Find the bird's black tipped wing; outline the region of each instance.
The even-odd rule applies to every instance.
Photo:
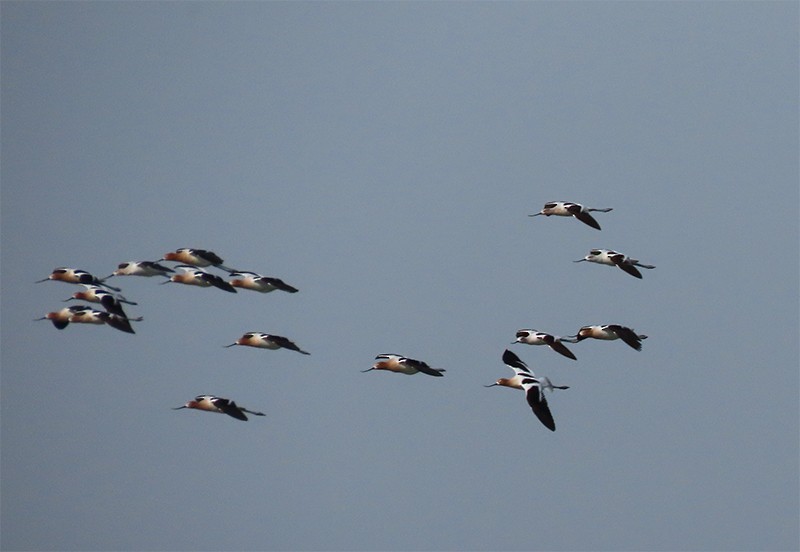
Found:
[[[225,399],[218,399],[212,402],[224,413],[239,420],[248,421],[247,417],[242,410],[238,407],[234,401],[229,401]]]
[[[75,270],[74,272],[79,282],[79,283],[87,285],[99,285],[101,284],[98,279],[91,274],[85,271],[81,270]]]
[[[143,261],[139,263],[142,267],[157,271],[161,271],[167,273],[174,273],[174,271],[170,268],[153,261]]]
[[[110,313],[104,313],[106,316],[103,317],[105,322],[110,326],[118,330],[132,334],[136,334],[132,327],[128,318],[126,317]]]
[[[628,345],[638,351],[641,351],[642,346],[641,339],[635,331],[627,327],[618,325],[609,325],[608,329],[612,331],[623,341]]]
[[[575,213],[571,207],[569,210],[573,215],[574,217],[587,225],[592,227],[598,230],[602,230],[599,224],[588,212],[578,209]]]
[[[229,283],[224,280],[220,277],[216,275],[204,272],[201,276],[202,279],[207,282],[213,286],[228,292],[237,293],[237,290]]]
[[[53,318],[52,323],[57,329],[62,330],[68,326],[70,321],[66,320],[58,320],[54,319]]]
[[[642,275],[638,269],[633,265],[628,262],[618,262],[617,263],[615,259],[615,264],[624,271],[629,274],[637,278],[642,279]]]
[[[219,256],[212,252],[207,250],[197,249],[192,251],[196,256],[201,258],[207,261],[213,265],[221,265],[224,261]]]
[[[513,369],[518,370],[525,372],[529,372],[530,371],[525,363],[514,353],[510,350],[506,349],[503,354],[502,359],[504,363]]]
[[[102,280],[87,272],[82,270],[76,270],[75,273],[78,277],[79,283],[86,285],[92,285],[101,286],[120,293],[121,289],[110,285],[106,283]]]
[[[526,399],[533,412],[543,425],[552,431],[556,430],[554,419],[544,396],[535,380],[523,380],[523,384],[526,394]]]
[[[261,277],[262,281],[275,288],[289,293],[295,293],[300,291],[292,286],[287,284],[282,280],[278,278],[266,277]]]
[[[125,318],[128,318],[121,306],[120,302],[112,295],[109,293],[107,294],[102,294],[100,298],[100,303],[106,311],[112,314]]]
[[[570,359],[577,360],[575,356],[561,341],[557,339],[553,339],[552,342],[547,343],[553,350]]]
[[[302,354],[308,355],[311,354],[301,349],[293,342],[285,337],[273,335],[269,335],[268,339],[281,347],[298,352]]]
[[[417,370],[422,373],[433,376],[438,377],[442,377],[445,370],[432,368],[427,363],[413,359],[408,358],[404,358],[399,361],[399,363],[413,368]]]

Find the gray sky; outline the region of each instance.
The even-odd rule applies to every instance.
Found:
[[[2,547],[6,550],[796,550],[798,546],[798,288],[798,4],[794,2],[694,2],[246,3],[2,2]],[[114,279],[135,305],[136,336],[101,327],[55,328],[33,319],[60,308],[75,287],[55,282],[33,284],[61,265],[106,275],[124,260],[154,260],[179,247],[211,248],[234,267],[279,277],[300,289],[298,294],[225,293],[139,278]],[[583,342],[572,346],[577,363],[541,347],[510,345],[516,329],[530,327],[562,335],[599,323],[624,323],[650,336],[639,353],[618,342]],[[535,420],[519,391],[481,387],[511,373],[499,359],[508,346],[540,374],[572,387],[549,398],[558,429],[552,434]],[[226,416],[171,409],[202,393],[216,394],[268,415],[242,423]],[[616,269],[572,261],[596,247],[617,249],[658,266],[637,280]],[[401,353],[448,370],[444,378],[365,372],[379,353]],[[602,233],[569,219],[526,216],[558,198],[615,210],[598,216]],[[285,335],[312,354],[224,347],[247,330]]]

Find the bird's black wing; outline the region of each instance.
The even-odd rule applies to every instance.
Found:
[[[526,399],[533,412],[543,425],[552,431],[556,431],[555,423],[543,393],[541,393],[539,385],[533,380],[523,380],[523,385],[526,392]]]
[[[640,337],[630,328],[618,325],[609,325],[608,328],[612,331],[623,341],[628,345],[638,351],[641,351],[642,346]]]
[[[127,316],[122,308],[120,303],[114,296],[109,293],[103,293],[100,298],[100,302],[104,309],[108,312],[119,316],[127,319]]]
[[[416,369],[420,372],[433,376],[438,377],[442,377],[444,370],[430,367],[427,363],[413,359],[408,358],[404,358],[398,362]]]
[[[575,218],[588,225],[598,230],[602,230],[599,224],[588,212],[581,210],[576,211],[578,212],[573,212],[571,208],[570,210]]]
[[[627,273],[637,278],[642,279],[642,274],[635,266],[628,262],[622,261],[618,263],[615,259],[615,264],[621,269]]]
[[[574,354],[558,339],[554,339],[553,341],[547,344],[554,350],[564,356],[574,360],[578,360],[577,359]]]
[[[213,265],[218,265],[224,262],[219,256],[209,250],[198,249],[193,251],[195,255],[209,262]]]
[[[230,401],[226,399],[219,399],[219,398],[212,401],[214,405],[218,408],[224,413],[230,416],[243,421],[248,421],[248,418],[236,404],[234,401]]]
[[[530,371],[526,364],[514,353],[510,350],[506,349],[503,354],[502,359],[504,363],[513,369],[518,370],[525,372],[530,372]]]
[[[273,286],[277,289],[290,293],[295,293],[299,291],[298,289],[285,283],[285,282],[278,278],[266,277],[262,277],[262,280],[269,285]]]
[[[69,323],[69,320],[58,320],[54,319],[52,320],[51,320],[53,324],[57,329],[61,330],[67,327]]]
[[[103,318],[106,323],[110,326],[118,330],[128,333],[135,334],[135,332],[132,327],[128,318],[126,317],[107,312]]]
[[[293,342],[287,338],[281,336],[271,335],[267,338],[281,347],[301,353],[307,355],[311,354],[302,350]]]
[[[201,277],[204,280],[214,286],[225,291],[233,293],[237,293],[237,290],[229,283],[224,280],[220,277],[216,275],[204,272]]]

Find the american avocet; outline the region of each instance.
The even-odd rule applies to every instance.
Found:
[[[606,325],[594,325],[582,327],[576,335],[567,337],[562,339],[575,343],[590,338],[602,340],[613,340],[620,339],[633,348],[640,352],[642,345],[641,340],[647,339],[647,335],[637,333],[629,327],[613,324]]]
[[[127,333],[135,333],[131,326],[130,321],[142,321],[143,317],[130,318],[117,315],[112,313],[96,310],[88,306],[82,305],[77,305],[52,312],[36,320],[51,320],[54,326],[58,329],[63,329],[70,323],[76,323],[100,325],[106,324],[114,328]]]
[[[55,327],[60,330],[67,327],[73,314],[83,311],[93,311],[92,307],[84,305],[77,305],[63,308],[58,311],[49,312],[43,317],[36,319],[37,320],[51,320]]]
[[[278,289],[290,293],[295,293],[299,290],[285,283],[280,279],[261,275],[253,272],[243,271],[238,271],[231,274],[234,279],[230,280],[230,284],[235,287],[257,291],[263,293],[268,293]],[[235,277],[240,276],[240,278]]]
[[[141,321],[143,317],[131,318],[122,316],[108,312],[100,311],[92,309],[81,310],[72,314],[69,321],[74,323],[97,324],[95,325],[106,324],[116,329],[124,332],[133,334],[135,333],[130,323],[132,321]]]
[[[537,377],[530,371],[525,363],[514,353],[506,349],[502,357],[504,363],[515,372],[515,376],[511,378],[500,378],[493,384],[485,387],[502,386],[524,390],[527,401],[533,412],[543,425],[552,431],[556,429],[554,420],[544,394],[544,389],[568,389],[570,386],[556,386],[546,377]]]
[[[122,308],[121,303],[136,305],[137,303],[129,301],[123,297],[118,297],[101,287],[89,284],[81,284],[86,288],[85,291],[76,292],[69,298],[64,301],[69,301],[75,299],[88,301],[101,304],[106,311],[126,318],[127,316]]]
[[[137,262],[132,261],[119,264],[117,269],[109,276],[140,276],[145,277],[160,276],[169,277],[169,273],[174,273],[173,269],[152,261],[139,261]]]
[[[367,372],[373,370],[383,370],[410,375],[420,372],[429,375],[439,377],[443,376],[444,369],[432,368],[425,362],[409,358],[394,354],[381,354],[375,357],[376,363],[370,368],[361,372]]]
[[[76,284],[88,284],[102,286],[117,292],[121,291],[120,289],[106,284],[103,279],[99,279],[88,272],[84,270],[64,267],[58,267],[53,270],[49,277],[35,282],[40,283],[50,280]]]
[[[549,216],[553,215],[558,216],[573,216],[588,225],[598,230],[602,230],[600,226],[594,218],[588,212],[609,212],[613,208],[588,208],[578,203],[558,201],[546,203],[541,211],[537,213],[529,215],[530,217],[541,215]]]
[[[180,407],[172,408],[175,410],[186,408],[226,414],[239,420],[247,421],[248,419],[245,412],[256,416],[266,416],[261,412],[255,412],[239,406],[233,401],[211,395],[200,395]]]
[[[235,342],[223,347],[232,347],[238,345],[276,350],[282,348],[298,352],[305,355],[311,354],[300,349],[297,345],[285,337],[259,332],[247,332]]]
[[[161,260],[168,260],[199,267],[203,267],[214,266],[231,273],[236,271],[223,265],[223,261],[219,256],[212,252],[204,249],[184,248],[179,248],[174,252],[166,253]]]
[[[518,389],[523,389],[522,383],[523,379],[534,377],[534,375],[523,361],[515,354],[509,350],[506,350],[502,357],[504,363],[516,373],[512,378],[500,378],[494,383],[484,387],[501,386]]]
[[[586,261],[613,266],[617,266],[624,271],[631,275],[641,279],[642,275],[636,267],[651,269],[656,268],[652,265],[641,264],[637,259],[633,259],[621,253],[612,250],[602,249],[593,249],[583,258],[573,262],[579,262]]]
[[[204,271],[196,267],[187,265],[177,265],[176,268],[179,268],[185,272],[172,275],[169,279],[160,283],[164,284],[172,282],[203,287],[215,287],[231,293],[236,293],[236,289],[219,276]]]
[[[547,345],[553,350],[570,359],[577,360],[574,354],[561,342],[561,338],[542,332],[532,329],[521,329],[516,332],[516,340],[512,343],[522,343],[532,345]]]
[[[543,389],[568,389],[569,386],[554,386],[549,378],[536,376],[520,358],[510,350],[506,349],[502,357],[504,363],[515,372],[515,376],[511,378],[500,378],[495,383],[484,387],[502,386],[519,389],[523,389],[523,380],[527,378],[533,378],[539,381]]]

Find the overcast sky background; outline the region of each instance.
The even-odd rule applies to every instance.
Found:
[[[797,550],[799,543],[798,193],[798,3],[794,2],[261,2],[2,2],[2,549],[10,550]],[[33,284],[61,265],[107,275],[122,261],[154,260],[179,247],[211,248],[231,266],[282,278],[300,293],[228,293],[130,277],[111,280],[134,302],[136,336],[101,327],[71,325],[62,332],[36,318],[60,308],[76,287],[56,282]],[[572,386],[549,398],[558,429],[552,434],[533,417],[520,391],[482,387],[511,373],[499,359],[506,346],[554,382]],[[577,363],[542,347],[509,344],[519,327],[572,335],[584,324],[622,323],[650,336],[639,353],[620,342],[585,341],[572,346]],[[171,409],[202,393],[216,394],[268,415],[243,423],[226,416]],[[447,370],[445,378],[364,372],[378,353],[401,353]],[[637,280],[614,268],[571,262],[596,247],[617,249],[658,267]],[[598,215],[601,233],[572,219],[527,217],[553,199],[615,209]],[[248,330],[285,335],[312,355],[224,346]]]

